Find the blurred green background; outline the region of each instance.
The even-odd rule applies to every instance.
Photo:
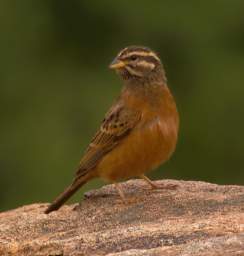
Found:
[[[35,0],[13,1],[3,0],[0,4],[0,29],[1,33],[0,48],[0,110],[1,114],[0,137],[0,211],[26,204],[51,201],[72,180],[74,172],[81,156],[108,108],[120,91],[121,83],[115,73],[108,70],[107,66],[121,48],[133,44],[148,46],[160,53],[168,76],[169,85],[175,96],[181,117],[181,125],[179,141],[176,153],[170,161],[150,176],[156,179],[169,178],[191,180],[202,180],[222,184],[244,184],[243,158],[244,148],[244,86],[243,82],[244,72],[244,0],[186,1],[129,1]],[[94,181],[85,186],[72,200],[77,201],[85,190],[101,186],[102,181]]]

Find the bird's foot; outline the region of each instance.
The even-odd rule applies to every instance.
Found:
[[[116,190],[117,190],[120,197],[123,203],[126,204],[127,202],[126,198],[125,197],[124,193],[122,189],[121,184],[117,183],[114,183]]]
[[[175,184],[159,185],[152,181],[146,176],[144,175],[139,176],[146,181],[151,187],[153,189],[159,189],[157,190],[162,189],[174,190],[179,186]]]

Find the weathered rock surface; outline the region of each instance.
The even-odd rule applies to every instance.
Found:
[[[86,198],[79,205],[65,206],[58,211],[47,215],[43,213],[48,204],[33,204],[9,211],[0,213],[0,255],[28,255],[32,256],[51,255],[98,255],[121,256],[144,255],[151,256],[158,255],[171,256],[175,255],[188,256],[204,255],[211,256],[216,255],[231,256],[244,255],[244,186],[222,186],[201,182],[190,182],[169,180],[157,181],[158,185],[163,186],[171,184],[178,185],[173,189],[166,188],[152,191],[142,180],[133,180],[122,184],[129,202],[125,206],[120,200],[113,186],[109,185],[89,193]]]

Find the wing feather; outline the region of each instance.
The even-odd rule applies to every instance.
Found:
[[[80,162],[78,170],[76,174],[78,178],[79,177],[84,175],[90,170],[94,168],[105,155],[120,143],[123,138],[127,136],[130,132],[136,125],[140,119],[141,115],[140,111],[131,110],[119,105],[113,107],[106,115],[98,131],[93,138],[91,142],[86,150],[84,155]]]

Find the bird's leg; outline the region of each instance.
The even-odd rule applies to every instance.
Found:
[[[146,181],[151,187],[153,189],[157,189],[161,187],[159,187],[151,181],[148,177],[143,174],[139,176]]]
[[[118,183],[114,183],[115,187],[117,190],[123,202],[126,203],[126,201],[125,196],[120,184]]]
[[[146,176],[143,174],[139,176],[146,181],[151,187],[153,189],[174,189],[178,186],[175,184],[168,184],[163,186],[159,186],[157,185]]]

